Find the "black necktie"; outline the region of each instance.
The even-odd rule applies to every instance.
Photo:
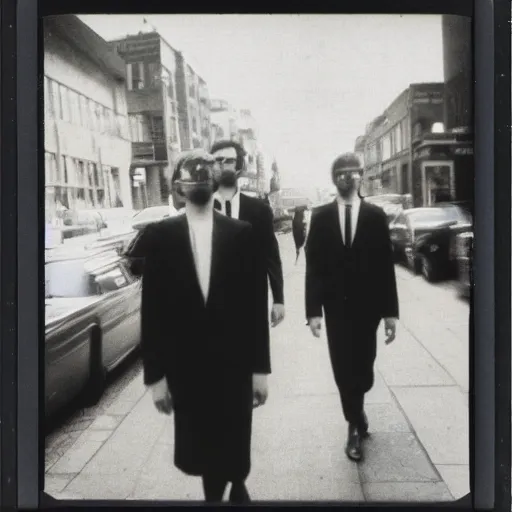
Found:
[[[226,210],[226,214],[229,218],[230,217],[232,216],[231,209],[231,201],[227,200],[225,204]]]
[[[214,208],[217,210],[221,210],[221,204],[219,200],[215,199],[214,202]]]
[[[352,238],[352,232],[351,211],[352,205],[347,204],[345,208],[345,244],[347,248],[351,248]]]

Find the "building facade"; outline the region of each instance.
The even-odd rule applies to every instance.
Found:
[[[227,101],[219,99],[211,99],[210,104],[211,128],[211,144],[219,140],[230,140],[239,141],[239,123],[238,114],[236,111]]]
[[[131,162],[131,173],[134,181],[133,194],[136,207],[141,208],[167,203],[169,194],[169,182],[173,165],[182,147],[177,88],[179,58],[177,53],[156,31],[131,35],[119,40],[111,41],[111,45],[124,60],[126,64],[128,110],[130,117],[130,127],[132,143]]]
[[[131,147],[126,92],[125,64],[119,56],[112,52],[107,42],[94,32],[74,15],[48,16],[44,21],[44,128],[45,164],[45,205],[47,218],[54,219],[61,208],[82,209],[121,207],[133,208],[130,177]]]
[[[420,205],[423,200],[421,193],[421,172],[416,172],[414,166],[414,149],[423,137],[442,125],[444,118],[444,83],[424,83],[422,84],[412,84],[398,96],[384,112],[368,124],[364,138],[359,138],[356,152],[361,152],[361,141],[364,140],[364,153],[363,151],[365,195],[388,193],[412,194],[415,205]]]
[[[265,174],[263,157],[258,140],[256,122],[249,109],[241,109],[239,114],[238,131],[239,140],[246,152],[246,168],[242,178],[241,188],[259,195],[263,195],[266,191],[265,180]]]

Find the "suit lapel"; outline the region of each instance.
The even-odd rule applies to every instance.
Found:
[[[335,239],[344,251],[346,248],[343,238],[341,228],[339,214],[338,203],[336,199],[331,203],[330,210],[330,215],[332,219],[331,225],[333,229],[333,235]]]
[[[183,268],[179,270],[183,273],[183,280],[186,282],[194,283],[193,285],[203,304],[204,300],[197,272],[195,260],[192,248],[192,242],[190,236],[189,224],[186,215],[182,215],[179,220],[179,227],[180,225],[179,235],[184,246]]]
[[[225,228],[225,224],[227,220],[221,213],[214,211],[213,222],[212,245],[212,253],[210,273],[209,294],[208,292],[207,303],[213,295],[216,287],[218,285],[223,263],[225,258],[223,257],[225,249],[229,242],[227,235],[227,231]]]
[[[240,192],[239,197],[239,212],[238,219],[241,220],[246,220],[247,218],[247,207],[246,196]]]
[[[368,211],[368,206],[363,199],[362,201],[361,199],[358,217],[356,225],[356,230],[352,245],[352,247],[357,246],[361,238],[361,230],[364,230],[366,227],[366,223]]]

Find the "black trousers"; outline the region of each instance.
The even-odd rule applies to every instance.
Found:
[[[365,393],[353,388],[339,388],[341,402],[345,420],[351,425],[357,426],[362,419],[364,408],[364,394]]]

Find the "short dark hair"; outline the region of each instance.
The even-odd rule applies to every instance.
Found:
[[[179,154],[177,160],[176,160],[173,172],[171,179],[171,186],[173,186],[180,176],[181,168],[184,162],[190,154],[190,150],[186,151],[184,151]]]
[[[338,169],[356,168],[362,171],[363,169],[360,161],[356,154],[352,153],[345,153],[338,156],[334,161],[331,167],[331,173]]]
[[[235,141],[227,140],[222,140],[214,143],[211,148],[210,153],[212,154],[222,149],[229,148],[234,148],[236,152],[237,156],[236,166],[236,170],[242,170],[244,166],[244,161],[246,154],[246,152],[242,145]]]

